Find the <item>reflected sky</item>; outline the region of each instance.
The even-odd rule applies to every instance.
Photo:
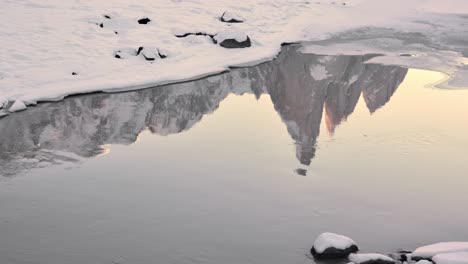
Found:
[[[372,56],[323,56],[297,53],[291,45],[273,62],[191,82],[120,94],[99,94],[73,97],[57,103],[46,103],[0,119],[0,168],[6,177],[0,184],[0,262],[20,264],[26,263],[69,264],[96,263],[142,264],[151,263],[203,264],[272,263],[313,263],[306,255],[318,233],[328,231],[345,234],[356,240],[364,252],[388,253],[440,241],[467,239],[468,212],[462,209],[468,200],[468,157],[465,152],[468,147],[468,90],[439,90],[430,86],[446,77],[440,73],[363,63]]]

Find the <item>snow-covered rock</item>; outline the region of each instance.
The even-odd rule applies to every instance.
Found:
[[[438,254],[431,259],[437,264],[468,264],[468,252],[458,252],[454,253],[448,253]]]
[[[138,55],[138,51],[132,48],[123,48],[116,51],[115,50],[114,56],[115,58],[122,59],[126,59],[131,57],[134,56]]]
[[[418,264],[432,264],[434,263],[428,260],[421,260],[415,263]]]
[[[140,53],[147,61],[154,61],[161,58],[159,54],[159,50],[157,48],[147,47],[143,47],[145,48],[141,48]]]
[[[15,112],[19,111],[24,110],[27,108],[25,104],[21,100],[17,100],[9,107],[8,111],[11,112]]]
[[[246,48],[251,46],[251,41],[247,34],[244,32],[238,29],[231,28],[224,31],[218,34],[213,37],[216,43],[225,48]]]
[[[412,255],[412,259],[415,260],[426,259],[430,259],[436,255],[438,254],[445,253],[464,252],[468,252],[468,242],[440,242],[442,243],[438,243],[425,246],[417,248],[413,253]]]
[[[225,11],[221,17],[220,16],[220,21],[227,23],[243,23],[244,21],[244,19],[238,15],[228,11]]]
[[[323,233],[317,237],[311,250],[311,254],[317,258],[327,259],[340,258],[346,257],[350,254],[359,251],[355,241],[348,237],[332,233]]]
[[[354,263],[357,264],[392,264],[396,262],[393,259],[388,256],[380,254],[374,253],[368,253],[364,254],[352,254],[349,256],[349,260]]]

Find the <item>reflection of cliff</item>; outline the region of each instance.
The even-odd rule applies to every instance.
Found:
[[[156,134],[167,135],[185,131],[201,120],[204,114],[213,112],[229,93],[241,94],[246,93],[254,93],[258,98],[263,93],[269,93],[275,108],[288,128],[289,133],[297,144],[297,156],[302,164],[309,164],[314,156],[323,111],[328,129],[333,132],[336,126],[352,113],[362,92],[366,103],[371,112],[384,105],[395,91],[405,76],[406,70],[398,67],[362,64],[367,58],[363,56],[317,56],[297,53],[294,47],[290,46],[275,61],[254,67],[233,70],[228,73],[190,82],[125,93],[111,94],[100,94],[72,97],[58,103],[43,104],[1,119],[0,126],[0,174],[13,175],[24,169],[65,161],[73,161],[83,157],[94,156],[103,152],[102,146],[108,144],[132,144],[141,132],[147,129]]]
[[[367,106],[371,112],[384,105],[395,91],[406,75],[407,70],[400,67],[363,64],[371,56],[329,56],[307,55],[289,51],[292,47],[287,47],[286,52],[281,54],[277,60],[269,64],[265,64],[259,67],[267,67],[272,69],[267,71],[266,86],[276,109],[286,125],[291,136],[296,142],[296,151],[297,157],[302,164],[309,165],[315,154],[316,142],[319,133],[323,110],[325,109],[325,120],[329,132],[333,133],[336,127],[354,111],[362,90]]]

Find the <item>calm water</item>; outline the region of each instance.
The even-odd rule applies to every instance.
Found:
[[[363,63],[372,56],[322,56],[296,53],[296,47],[288,46],[276,61],[249,68],[237,69],[225,74],[191,82],[120,94],[97,94],[70,98],[58,103],[46,103],[0,120],[0,264],[81,264],[85,263],[134,264],[159,263],[195,264],[246,263],[313,263],[306,255],[316,236],[325,231],[342,233],[355,239],[364,251],[390,252],[445,240],[468,240],[468,213],[466,207],[468,197],[468,90],[441,90],[429,86],[446,78],[440,73]]]

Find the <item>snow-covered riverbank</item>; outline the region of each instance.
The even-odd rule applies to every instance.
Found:
[[[455,23],[445,20],[432,21],[428,18],[436,13],[440,16],[450,13],[468,14],[468,5],[462,0],[439,1],[435,0],[400,0],[394,1],[372,0],[312,1],[290,0],[220,1],[210,0],[198,1],[168,0],[131,2],[122,0],[85,2],[77,0],[71,1],[10,0],[0,2],[0,46],[0,108],[12,111],[24,109],[22,102],[29,105],[41,100],[56,100],[71,94],[99,91],[115,91],[137,89],[177,81],[191,79],[227,70],[231,66],[248,65],[271,59],[279,52],[282,43],[299,41],[327,39],[335,33],[362,27],[382,27],[415,32],[426,38],[436,27],[439,36],[452,31],[458,38],[458,45],[445,45],[430,48],[449,55],[450,67],[436,67],[449,73],[455,72],[451,67],[465,69],[467,64],[462,59],[460,47],[468,42],[463,34],[456,34],[466,29],[463,18]],[[251,47],[243,49],[227,49],[215,44],[209,36],[193,35],[177,37],[189,33],[204,33],[214,35],[233,28],[247,35],[252,41]],[[150,56],[154,56],[155,61],[148,61],[142,56],[129,56],[125,59],[118,59],[115,55],[119,50],[136,51],[143,46]],[[224,23],[219,18],[226,11],[242,19],[244,23]],[[421,67],[431,68],[431,54],[427,54]],[[139,19],[149,18],[149,23],[138,23]]]

